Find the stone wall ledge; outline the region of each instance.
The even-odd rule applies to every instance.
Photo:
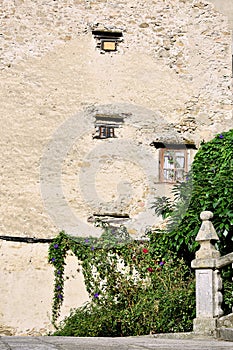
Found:
[[[230,264],[233,263],[233,253],[229,253],[231,254],[228,254],[224,256],[217,259],[217,263],[216,267],[219,268],[221,268]]]
[[[217,267],[218,259],[214,259],[210,258],[208,259],[196,259],[191,262],[191,267],[193,268],[197,268],[201,269],[201,268],[205,269],[207,268],[211,268],[213,269]]]
[[[218,269],[233,263],[233,252],[222,257],[214,259],[213,258],[205,259],[196,259],[192,261],[191,266],[193,268],[216,268]]]

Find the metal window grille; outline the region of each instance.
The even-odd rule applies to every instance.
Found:
[[[102,138],[113,138],[115,137],[114,128],[115,127],[104,126],[100,126],[99,129],[99,137]]]

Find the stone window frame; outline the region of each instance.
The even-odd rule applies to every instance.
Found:
[[[159,155],[160,173],[160,182],[167,183],[176,183],[180,181],[184,181],[186,173],[188,172],[188,154],[187,149],[186,149],[179,147],[168,147],[160,149]],[[181,165],[177,159],[178,158],[183,158],[183,165],[178,167],[177,164]],[[164,158],[169,158],[169,152],[171,155],[171,160],[167,159],[167,160]],[[182,172],[182,176],[177,176],[179,172]],[[169,176],[168,173],[173,174],[173,176]],[[166,171],[167,175],[164,175]]]

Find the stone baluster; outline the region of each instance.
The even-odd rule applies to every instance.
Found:
[[[219,240],[213,225],[209,220],[213,217],[213,213],[209,211],[203,211],[200,216],[202,221],[202,225],[195,240],[200,243],[200,248],[196,253],[195,260],[192,261],[192,266],[195,270],[196,278],[196,318],[194,321],[194,332],[204,334],[215,335],[217,324],[217,320],[223,313],[221,307],[222,299],[222,295],[221,291],[222,287],[222,281],[219,272],[216,268],[216,263],[221,254],[215,249],[214,242]]]

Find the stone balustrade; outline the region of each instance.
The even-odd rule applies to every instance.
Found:
[[[220,258],[220,254],[217,250],[214,245],[219,239],[213,225],[210,220],[213,216],[213,213],[209,211],[203,211],[200,216],[202,221],[201,227],[195,240],[200,243],[200,248],[196,253],[195,260],[193,260],[191,266],[195,269],[196,279],[196,317],[194,320],[194,332],[203,334],[216,335],[218,325],[218,321],[223,314],[223,310],[220,308],[223,300],[222,292],[222,282],[219,269],[233,263],[233,252]]]

